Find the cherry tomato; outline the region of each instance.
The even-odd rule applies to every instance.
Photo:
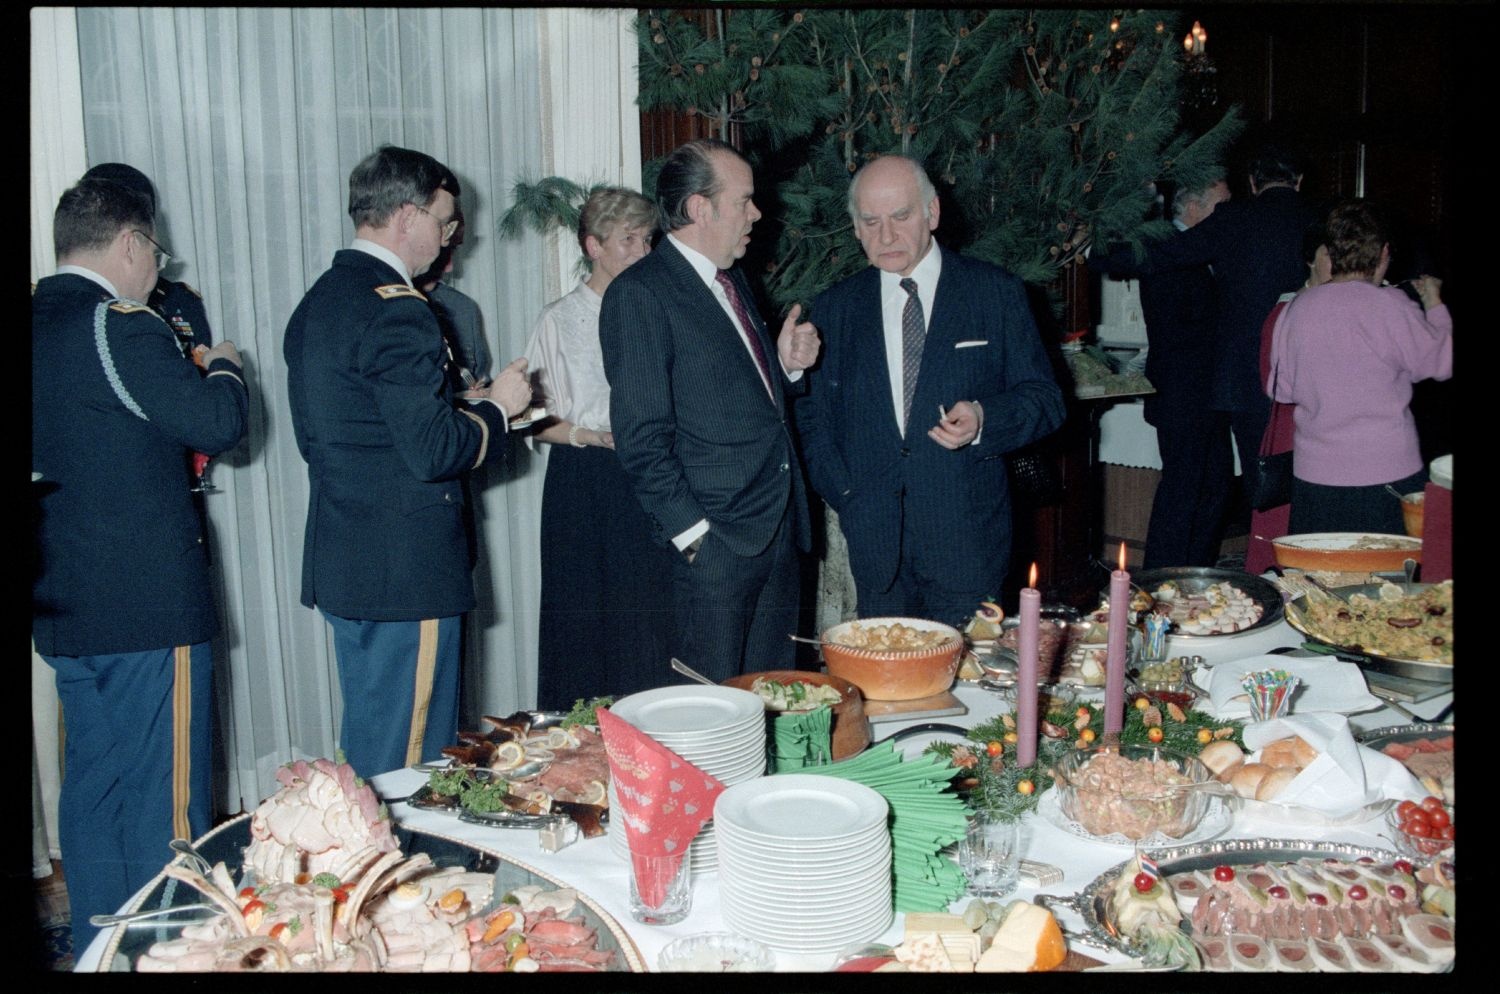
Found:
[[[1451,815],[1445,810],[1441,808],[1428,813],[1428,820],[1430,825],[1435,829],[1439,830],[1452,824]]]
[[[1279,885],[1274,885],[1268,889],[1267,893],[1274,898],[1281,900],[1287,900],[1290,896],[1290,892],[1285,886]]]
[[[1402,827],[1402,830],[1411,836],[1419,838],[1427,838],[1432,836],[1433,830],[1430,824],[1424,820],[1419,821],[1414,819]]]
[[[993,757],[1001,755],[1004,749],[1003,743],[998,740],[992,740],[987,743],[986,750],[989,756]]]
[[[1406,889],[1402,886],[1393,884],[1387,887],[1387,892],[1391,899],[1397,902],[1404,902],[1407,894]]]
[[[1412,864],[1405,860],[1398,860],[1393,865],[1395,869],[1406,875],[1411,875],[1415,872]]]
[[[1152,889],[1155,885],[1155,879],[1148,873],[1143,871],[1136,874],[1133,880],[1133,885],[1137,891],[1144,894]]]
[[[1403,800],[1398,805],[1396,809],[1396,813],[1399,820],[1404,822],[1412,811],[1416,810],[1419,806],[1416,802],[1409,800]]]
[[[1420,802],[1420,806],[1428,813],[1444,809],[1442,800],[1434,796],[1429,795]]]
[[[1215,881],[1224,882],[1232,881],[1235,877],[1235,872],[1232,867],[1225,865],[1220,865],[1214,868],[1213,874]]]
[[[1434,836],[1443,841],[1455,841],[1454,827],[1451,823],[1434,830]]]
[[[1309,893],[1307,896],[1309,903],[1318,906],[1326,906],[1328,902],[1328,898],[1324,895],[1319,893]]]
[[[1424,810],[1419,808],[1411,812],[1403,822],[1403,826],[1409,826],[1419,824],[1431,827],[1431,823],[1430,814]]]
[[[1356,884],[1348,889],[1348,895],[1352,901],[1361,901],[1366,900],[1369,896],[1368,891],[1363,885]]]

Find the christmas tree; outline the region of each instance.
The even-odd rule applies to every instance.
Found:
[[[778,311],[813,298],[820,290],[866,265],[846,212],[847,180],[860,165],[879,154],[898,152],[923,161],[944,200],[942,239],[950,247],[1001,265],[1032,284],[1052,284],[1068,265],[1079,264],[1093,231],[1137,241],[1171,232],[1165,221],[1146,222],[1156,179],[1193,187],[1214,173],[1241,123],[1232,111],[1200,137],[1179,128],[1179,14],[1136,10],[772,9],[717,10],[704,20],[675,10],[646,10],[637,21],[640,50],[640,104],[643,109],[672,108],[705,117],[713,134],[742,149],[755,171],[758,201],[765,214],[748,262],[760,275],[765,294]],[[587,190],[556,178],[519,186],[507,225],[569,223]]]

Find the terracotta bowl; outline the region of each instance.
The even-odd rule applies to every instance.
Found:
[[[833,626],[822,634],[822,651],[829,673],[848,680],[858,686],[868,701],[899,701],[926,698],[947,690],[953,683],[963,647],[963,638],[956,628],[923,619],[888,617],[861,619]],[[920,630],[943,632],[947,637],[933,647],[915,650],[874,650],[855,648],[844,643],[855,623],[865,628],[898,623]]]
[[[1274,539],[1272,544],[1277,564],[1283,567],[1335,572],[1348,571],[1355,572],[1400,571],[1404,560],[1409,557],[1421,563],[1422,539],[1403,535],[1376,535],[1368,533],[1306,533]],[[1385,548],[1360,548],[1356,546],[1369,544],[1372,538]]]
[[[847,680],[819,672],[788,670],[776,670],[742,674],[722,681],[722,685],[748,691],[756,680],[761,678],[782,683],[801,681],[807,684],[833,686],[844,698],[832,708],[831,741],[832,757],[836,761],[857,755],[868,746],[872,738],[870,724],[864,710],[863,699],[859,688]]]

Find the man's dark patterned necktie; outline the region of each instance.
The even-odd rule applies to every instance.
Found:
[[[920,367],[926,331],[923,311],[916,282],[908,277],[900,280],[900,287],[910,294],[902,313],[902,335],[903,411],[902,430],[905,435]]]
[[[755,360],[768,389],[771,389],[770,373],[766,357],[754,324],[751,319],[728,272],[724,270],[718,270],[715,278],[724,290],[731,307],[738,319],[748,341]]]

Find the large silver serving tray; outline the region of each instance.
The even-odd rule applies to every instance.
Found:
[[[1337,649],[1341,657],[1345,656],[1364,669],[1387,673],[1421,682],[1448,685],[1452,683],[1453,664],[1424,660],[1416,660],[1381,655],[1364,650],[1341,646],[1315,633],[1311,628],[1304,614],[1309,594],[1304,594],[1291,601],[1286,611],[1287,622],[1311,641]],[[1335,593],[1347,598],[1355,594],[1377,597],[1382,584],[1365,584],[1331,588]],[[1413,583],[1409,586],[1414,593],[1427,589],[1432,584]]]
[[[1200,593],[1212,586],[1227,581],[1258,603],[1263,609],[1262,616],[1254,625],[1236,632],[1209,635],[1183,633],[1174,628],[1169,631],[1169,636],[1184,643],[1211,643],[1245,636],[1276,624],[1284,616],[1282,593],[1275,585],[1261,577],[1239,571],[1205,567],[1174,567],[1145,570],[1130,574],[1132,583],[1151,593],[1165,581],[1174,580],[1182,591],[1189,593]]]
[[[1358,743],[1380,752],[1387,745],[1454,734],[1455,727],[1454,723],[1418,723],[1400,726],[1389,726],[1359,733],[1354,737]]]
[[[1151,851],[1163,877],[1192,870],[1209,869],[1222,864],[1234,866],[1261,862],[1333,857],[1350,861],[1365,857],[1388,864],[1403,858],[1399,852],[1353,844],[1302,840],[1227,839]],[[1087,931],[1087,941],[1114,949],[1136,958],[1143,954],[1118,930],[1109,913],[1108,895],[1128,864],[1128,860],[1105,871],[1076,895],[1069,897],[1038,895],[1037,902],[1045,906],[1061,906],[1071,908],[1083,918]],[[1191,932],[1186,918],[1182,924],[1184,932]]]
[[[533,884],[551,890],[572,885],[506,855],[445,836],[395,826],[394,832],[403,854],[427,853],[438,867],[458,866],[470,871],[494,873],[493,901],[518,887]],[[607,969],[618,971],[645,972],[647,968],[641,952],[617,920],[588,896],[579,892],[577,912],[587,925],[597,930],[598,948],[618,952]],[[99,972],[130,972],[138,958],[154,943],[178,937],[183,925],[151,926],[137,924],[132,927],[114,926],[100,961]],[[250,842],[248,813],[223,824],[195,842],[196,847],[210,863],[224,862],[238,879],[244,849]],[[130,902],[125,911],[153,910],[198,903],[202,898],[196,890],[163,874],[157,876],[143,898]]]

